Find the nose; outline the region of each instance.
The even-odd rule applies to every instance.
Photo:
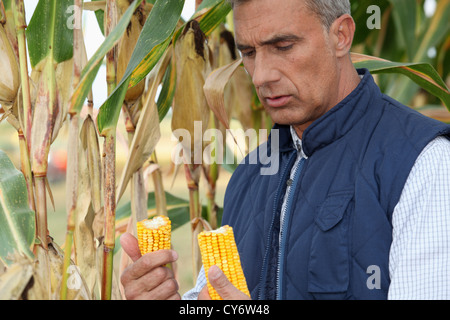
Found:
[[[253,66],[251,74],[253,83],[256,88],[262,87],[274,82],[277,82],[280,78],[279,73],[274,63],[274,59],[271,59],[269,55],[263,51],[256,53],[253,62]]]

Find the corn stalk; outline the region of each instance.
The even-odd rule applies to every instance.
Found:
[[[102,287],[101,296],[102,300],[111,300],[113,272],[113,254],[115,243],[115,170],[116,134],[115,130],[109,130],[104,137],[104,143],[103,154],[104,158],[103,162],[104,182],[104,209],[105,215],[103,249],[103,258]],[[114,46],[106,55],[106,78],[108,95],[112,93],[117,83],[117,61],[116,57],[117,53],[117,46]],[[107,0],[106,11],[106,36],[108,36],[117,24],[117,9],[115,0]]]
[[[69,113],[70,118],[69,125],[69,138],[68,145],[70,145],[68,160],[68,170],[70,170],[67,175],[67,195],[68,193],[67,204],[68,209],[67,216],[67,228],[64,255],[63,276],[61,286],[61,291],[60,295],[62,300],[67,300],[67,283],[69,274],[68,269],[70,265],[74,230],[75,230],[76,216],[78,193],[79,142],[79,115],[77,111]],[[82,10],[83,0],[74,0],[75,11],[75,26],[73,30],[73,79],[72,85],[74,90],[79,83],[82,66],[82,59],[83,37],[81,27],[82,23]]]

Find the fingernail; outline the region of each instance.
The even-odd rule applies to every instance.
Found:
[[[221,271],[219,267],[215,265],[212,265],[209,270],[208,273],[208,277],[213,280],[214,280],[220,277]]]

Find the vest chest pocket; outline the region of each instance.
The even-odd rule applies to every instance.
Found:
[[[347,291],[349,284],[349,237],[348,233],[349,229],[349,213],[346,214],[354,194],[353,190],[337,192],[329,195],[323,204],[318,207],[313,228],[310,252],[310,258],[308,266],[308,291],[311,293],[322,293],[326,294],[335,293],[343,293]]]

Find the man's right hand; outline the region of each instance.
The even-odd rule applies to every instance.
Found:
[[[227,300],[250,300],[250,297],[245,294],[235,287],[227,278],[220,268],[215,265],[210,267],[208,272],[209,276],[209,281],[210,283],[221,297],[222,299]],[[198,300],[210,300],[211,298],[208,292],[207,286],[205,285],[199,294]]]
[[[133,263],[125,269],[121,276],[121,282],[124,288],[125,296],[127,299],[140,300],[179,300],[181,298],[178,292],[179,287],[172,270],[164,266],[177,260],[177,253],[172,250],[161,250],[154,252],[148,253],[142,256],[139,249],[137,239],[129,233],[126,233],[121,236],[120,242],[122,247],[131,259]]]

